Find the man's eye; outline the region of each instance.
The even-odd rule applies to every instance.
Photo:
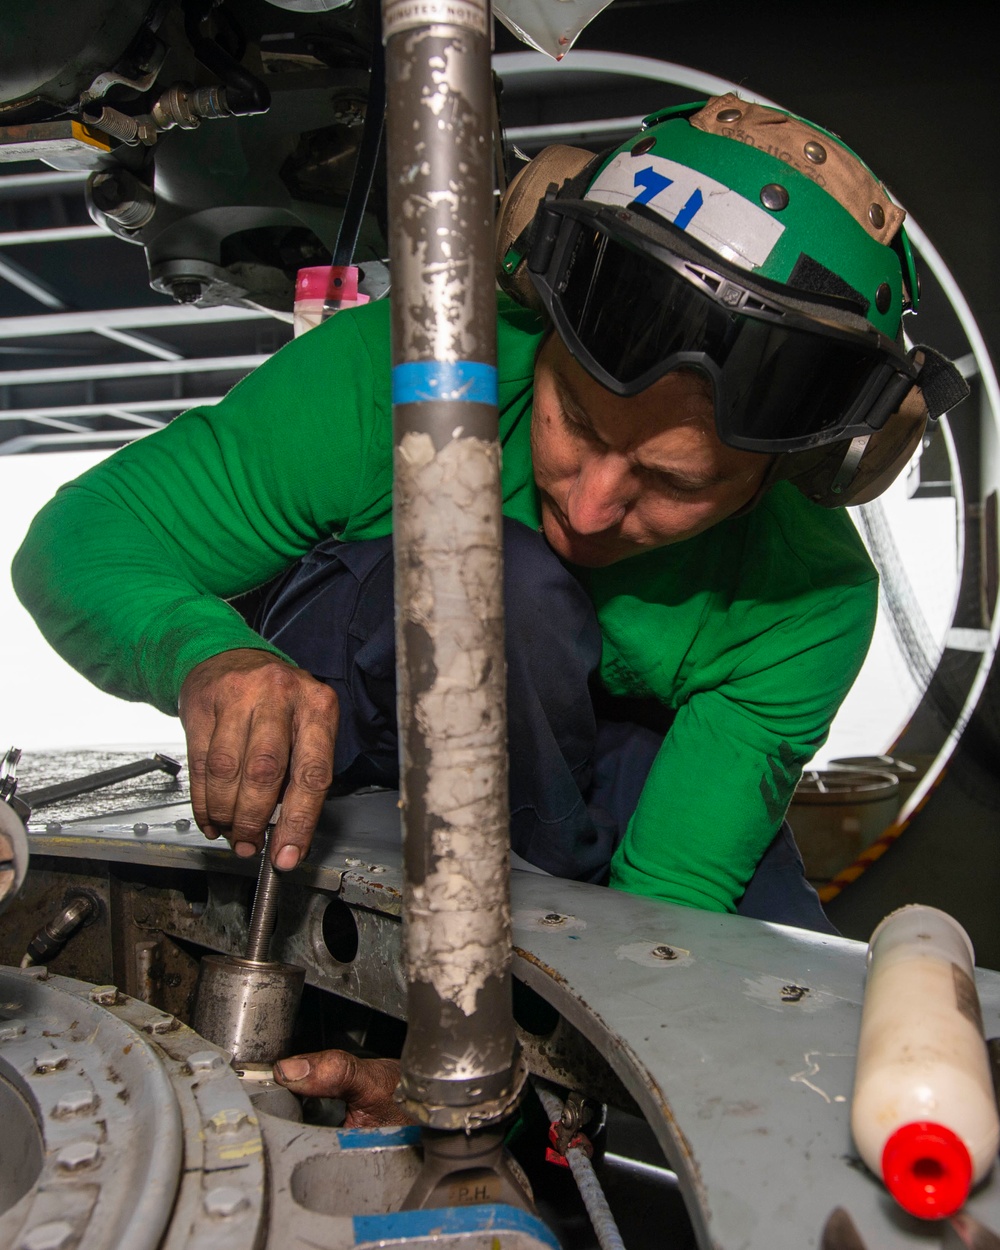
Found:
[[[671,476],[652,470],[652,475],[657,485],[662,492],[676,496],[687,497],[697,496],[705,490],[705,486],[701,484],[681,482]]]
[[[597,436],[591,428],[576,419],[563,409],[562,411],[562,419],[566,427],[575,434],[587,438],[596,440]]]

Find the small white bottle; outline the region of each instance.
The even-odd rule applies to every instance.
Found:
[[[867,984],[864,997],[851,1118],[852,1135],[863,1160],[907,1212],[925,1219],[941,1219],[960,1209],[971,1187],[986,1176],[997,1154],[1000,1127],[974,974],[974,951],[967,933],[952,917],[935,908],[911,904],[888,915],[876,928],[869,943]]]

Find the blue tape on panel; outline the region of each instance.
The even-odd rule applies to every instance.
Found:
[[[421,1138],[420,1126],[415,1125],[387,1127],[342,1129],[337,1131],[337,1140],[342,1150],[384,1147],[414,1146],[420,1144]]]
[[[474,361],[447,362],[441,361],[418,361],[395,366],[392,371],[392,396],[394,405],[435,401],[472,402],[496,405],[498,397],[497,368]]]
[[[513,1207],[501,1203],[441,1209],[404,1211],[393,1214],[353,1216],[355,1247],[434,1235],[467,1233],[480,1231],[522,1233],[534,1238],[539,1245],[559,1250],[559,1241],[539,1219]]]

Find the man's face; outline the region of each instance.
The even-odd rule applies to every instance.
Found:
[[[588,567],[601,567],[640,553],[692,537],[734,513],[752,498],[763,478],[771,457],[726,447],[715,432],[711,383],[695,371],[680,370],[667,374],[639,395],[629,398],[617,397],[591,378],[554,333],[548,337],[536,361],[531,435],[534,476],[540,492],[544,534],[554,551],[569,562]]]

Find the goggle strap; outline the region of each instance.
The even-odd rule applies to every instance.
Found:
[[[927,345],[918,345],[908,353],[911,359],[917,360],[919,353],[923,358],[916,384],[920,387],[931,419],[935,421],[970,395],[970,388],[967,381],[954,363]]]
[[[871,437],[870,433],[854,437],[849,444],[842,462],[830,485],[830,492],[834,495],[839,495],[850,486],[854,479]]]
[[[530,256],[538,231],[539,221],[544,211],[545,202],[551,198],[581,199],[602,162],[612,153],[614,149],[606,149],[593,157],[578,174],[564,182],[561,186],[554,181],[549,183],[545,197],[539,203],[538,208],[518,235],[509,246],[502,263],[505,274],[513,273],[524,258]]]

